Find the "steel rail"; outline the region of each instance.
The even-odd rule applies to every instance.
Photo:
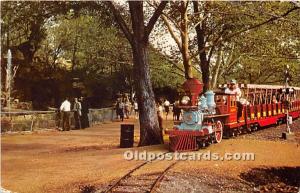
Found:
[[[134,168],[128,172],[123,176],[120,178],[107,189],[108,190],[103,191],[103,193],[108,193],[110,192],[119,185],[121,181],[129,177],[132,173],[136,171],[145,165],[154,161],[158,159],[160,157],[158,156],[150,160],[148,160],[142,163]],[[151,189],[152,191],[155,188],[157,183],[162,180],[164,175],[171,167],[175,165],[176,162],[174,162],[164,170],[160,176],[155,180],[154,184],[152,184]],[[166,152],[161,155],[164,155],[170,152]]]
[[[163,171],[163,173],[158,177],[160,178],[157,178],[151,187],[150,192],[150,193],[154,193],[157,188],[162,180],[163,180],[164,177],[168,170],[169,171],[176,163],[177,165],[178,161],[176,161],[174,162]]]

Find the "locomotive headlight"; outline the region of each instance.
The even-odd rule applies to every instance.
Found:
[[[183,105],[187,105],[189,103],[190,99],[191,98],[187,96],[183,96],[181,100],[181,102]]]

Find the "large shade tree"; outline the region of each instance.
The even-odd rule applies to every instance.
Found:
[[[163,142],[162,132],[159,127],[158,122],[155,104],[155,99],[153,91],[151,82],[149,62],[148,58],[148,54],[149,36],[156,22],[161,14],[167,3],[166,1],[161,2],[150,18],[148,24],[146,25],[142,1],[129,1],[129,8],[131,23],[131,27],[128,26],[121,14],[116,7],[113,2],[108,2],[107,5],[109,6],[115,17],[116,21],[119,25],[125,36],[128,40],[132,48],[133,60],[134,80],[135,86],[137,93],[137,98],[139,107],[140,121],[140,146],[147,145],[164,143]]]

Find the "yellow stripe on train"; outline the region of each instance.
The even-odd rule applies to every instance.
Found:
[[[258,119],[259,118],[261,117],[261,113],[259,111],[257,114]]]

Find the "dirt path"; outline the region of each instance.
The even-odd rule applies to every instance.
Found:
[[[142,161],[126,161],[123,157],[123,152],[129,149],[118,149],[119,139],[120,122],[114,122],[100,125],[84,130],[65,132],[49,131],[30,134],[4,135],[1,137],[2,151],[2,186],[6,189],[18,192],[79,192],[86,187],[94,187],[100,191],[106,187],[109,183],[118,178],[137,165]],[[199,186],[198,191],[202,188],[209,185],[208,181],[214,176],[217,178],[224,178],[223,182],[225,183],[227,178],[242,181],[241,186],[231,188],[242,192],[243,188],[253,190],[252,186],[244,184],[245,180],[241,176],[242,173],[248,172],[252,169],[264,167],[300,167],[300,148],[298,143],[288,143],[281,141],[268,141],[261,139],[238,138],[234,139],[225,140],[220,144],[215,144],[198,152],[204,152],[208,151],[215,152],[222,154],[226,152],[251,152],[255,153],[255,161],[183,161],[177,164],[162,183],[160,188],[160,192],[166,192],[167,188],[169,190],[179,191],[176,187],[185,187],[185,192],[190,192],[191,187],[197,189],[194,183],[199,184],[199,179],[204,179],[203,174],[207,180],[203,180],[203,186]],[[161,152],[167,149],[166,145],[141,148],[133,148],[133,150],[157,152]],[[134,120],[128,120],[125,122],[135,124],[135,133],[138,134],[138,123]],[[186,180],[189,181],[188,185],[182,186]],[[223,187],[222,182],[217,181],[220,187]],[[172,185],[171,181],[174,185],[174,189]],[[299,122],[296,123],[300,126]]]

